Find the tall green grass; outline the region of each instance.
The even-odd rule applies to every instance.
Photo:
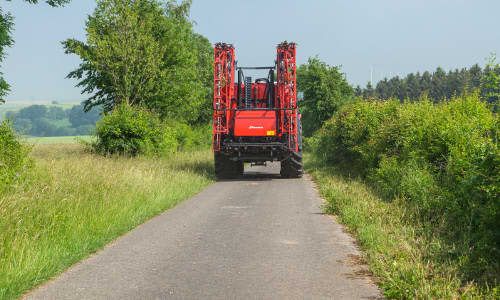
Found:
[[[327,200],[325,207],[326,212],[337,215],[339,221],[347,226],[347,231],[355,235],[376,282],[381,288],[386,299],[500,299],[500,289],[496,283],[485,283],[484,278],[478,277],[474,280],[464,280],[463,266],[467,258],[461,255],[457,246],[443,239],[438,231],[414,220],[412,216],[413,212],[407,207],[404,199],[398,198],[387,202],[362,178],[348,173],[345,169],[338,166],[328,166],[310,154],[305,154],[305,168],[317,184],[321,196]]]
[[[367,249],[378,255],[389,249],[400,249],[396,242],[400,237],[408,249],[393,255],[383,256],[382,262],[372,260],[375,266],[384,266],[378,273],[387,296],[397,298],[425,298],[426,293],[435,297],[468,297],[498,295],[500,275],[500,177],[499,118],[479,98],[478,94],[467,94],[436,106],[425,99],[418,102],[401,104],[397,101],[377,102],[362,102],[343,107],[320,131],[309,143],[314,149],[314,160],[318,162],[316,166],[327,165],[330,171],[313,166],[317,179],[332,176],[336,182],[341,181],[340,173],[334,170],[348,170],[343,176],[359,178],[355,185],[369,184],[371,193],[363,199],[352,198],[357,192],[345,193],[327,183],[326,198],[330,199],[329,208],[341,216],[361,236],[363,230],[383,230],[387,223],[396,227],[387,234],[388,240],[365,244]],[[402,262],[405,275],[390,266]],[[410,236],[394,233],[407,227]],[[358,207],[359,215],[346,213],[354,207]],[[365,211],[357,205],[367,205],[375,208],[372,213],[368,207]],[[400,255],[413,257],[413,260],[401,259]],[[439,289],[447,290],[446,294],[440,294]],[[379,219],[375,224],[371,219]]]
[[[27,181],[14,192],[0,194],[0,299],[16,298],[25,291],[51,278],[139,224],[171,207],[195,194],[213,182],[212,158],[211,151],[205,150],[187,153],[178,153],[168,157],[155,158],[141,157],[130,158],[124,157],[105,157],[88,153],[80,144],[50,144],[36,146],[33,153],[37,166]]]

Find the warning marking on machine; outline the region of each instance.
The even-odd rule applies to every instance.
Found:
[[[275,131],[267,131],[267,135],[269,136],[270,135],[275,135]]]

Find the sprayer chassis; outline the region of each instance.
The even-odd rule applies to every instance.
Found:
[[[222,43],[217,43],[214,50],[214,92],[213,115],[213,147],[217,177],[234,177],[243,174],[243,163],[247,162],[257,164],[262,164],[268,161],[281,161],[281,174],[285,177],[300,177],[303,171],[302,166],[302,151],[300,117],[297,109],[296,80],[296,47],[294,43],[283,43],[277,46],[277,58],[273,67],[240,67],[236,65],[233,45]],[[268,78],[257,78],[254,83],[251,77],[245,77],[243,72],[248,69],[269,70]],[[237,70],[237,81],[235,84],[235,74]]]

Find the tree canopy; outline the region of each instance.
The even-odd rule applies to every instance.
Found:
[[[45,2],[50,5],[55,7],[57,6],[61,6],[70,2],[72,0],[46,0]],[[23,0],[26,2],[33,4],[38,4],[39,0]],[[9,2],[11,2],[11,0],[6,0]]]
[[[481,90],[484,97],[488,102],[493,104],[496,111],[500,101],[500,64],[496,62],[496,55],[492,54],[487,63],[485,68],[484,73],[480,81]]]
[[[424,94],[435,103],[439,102],[445,99],[449,99],[455,95],[460,95],[468,89],[471,90],[478,89],[483,99],[494,105],[498,105],[498,101],[500,93],[500,65],[496,62],[496,58],[493,54],[483,69],[477,63],[469,68],[456,69],[446,72],[443,68],[439,67],[433,72],[426,71],[422,73],[411,73],[403,78],[396,76],[389,79],[385,78],[377,83],[375,88],[368,84],[363,90],[358,86],[355,90],[357,96],[362,96],[366,98],[371,98],[384,99],[395,98],[403,101],[406,99],[417,99]]]
[[[79,79],[77,86],[82,87],[82,93],[88,93],[92,95],[84,102],[86,110],[102,105],[107,113],[120,104],[141,105],[156,111],[164,118],[176,119],[194,123],[210,116],[201,108],[206,108],[210,100],[211,83],[208,79],[207,70],[211,70],[212,58],[211,46],[207,39],[193,32],[191,22],[188,18],[191,1],[184,1],[178,5],[175,1],[168,1],[166,5],[157,0],[97,0],[97,7],[86,23],[87,38],[86,42],[69,39],[63,42],[66,53],[79,55],[83,62],[67,77]]]
[[[297,68],[297,75],[298,91],[303,92],[303,100],[299,104],[302,115],[303,132],[305,136],[310,136],[327,120],[337,111],[339,107],[351,100],[353,95],[353,89],[348,83],[343,73],[340,73],[340,66],[330,66],[316,57],[314,58],[309,58],[308,63],[302,65]]]
[[[4,13],[0,7],[0,64],[2,63],[5,57],[6,48],[12,45],[13,41],[11,36],[11,32],[13,27],[13,17],[8,13]],[[7,94],[10,88],[8,84],[3,77],[3,73],[0,71],[0,104],[5,102],[4,98]]]

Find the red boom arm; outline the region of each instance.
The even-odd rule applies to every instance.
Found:
[[[282,133],[288,133],[290,151],[298,152],[298,117],[296,97],[296,43],[281,43],[277,48],[277,75],[278,95],[280,106],[283,110],[280,111],[280,125]]]
[[[215,152],[220,151],[221,145],[221,135],[229,133],[228,125],[230,121],[231,112],[227,109],[231,109],[231,99],[233,98],[234,88],[234,45],[223,43],[216,43],[214,51],[214,90],[213,125],[213,149]]]

